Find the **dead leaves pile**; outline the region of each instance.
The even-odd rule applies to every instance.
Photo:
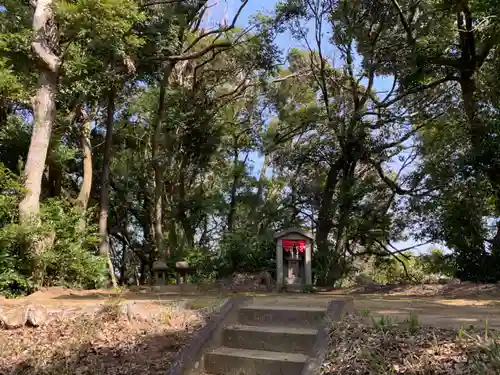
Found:
[[[371,324],[364,318],[352,316],[346,316],[339,322],[333,323],[330,333],[329,350],[322,369],[322,375],[358,375],[362,374],[371,375],[395,375],[399,374],[412,375],[489,375],[500,374],[500,336],[494,332],[466,330],[439,329],[428,327],[420,327],[413,329],[406,323],[381,326],[376,324]]]
[[[79,375],[88,374],[111,375],[118,374],[123,375],[166,374],[173,357],[187,341],[193,332],[204,323],[204,317],[187,310],[183,311],[178,308],[168,310],[168,317],[152,320],[130,320],[126,315],[117,313],[117,309],[108,306],[97,313],[92,315],[78,316],[54,322],[42,327],[0,331],[0,374],[4,375],[32,375],[36,374],[53,375]]]

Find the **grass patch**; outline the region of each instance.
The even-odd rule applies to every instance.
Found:
[[[385,331],[391,328],[397,321],[397,319],[390,317],[386,316],[382,316],[380,317],[372,317],[372,322],[373,326],[376,330]]]
[[[362,317],[366,317],[365,318],[369,317],[371,313],[370,312],[369,310],[363,310],[360,312],[360,316]]]
[[[410,333],[414,334],[418,332],[418,331],[421,327],[420,321],[418,315],[411,313],[409,318],[405,321],[408,325],[408,329]]]
[[[388,317],[381,317],[368,322],[363,317],[350,315],[331,325],[329,349],[322,371],[322,375],[352,375],[359,374],[382,375],[429,375],[433,374],[448,375],[486,375],[500,374],[500,333],[489,329],[487,325],[482,330],[448,329],[441,329],[421,326],[418,316],[412,313],[407,319],[401,321]]]

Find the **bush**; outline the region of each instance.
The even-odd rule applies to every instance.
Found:
[[[25,240],[29,232],[24,231],[18,224],[18,205],[22,195],[22,190],[19,177],[12,173],[0,162],[0,293],[9,296],[14,296],[27,293],[31,291],[33,286],[29,277],[29,255],[24,251],[23,240]]]
[[[456,276],[457,269],[455,265],[454,258],[451,254],[444,254],[443,250],[439,249],[432,249],[431,251],[425,254],[420,255],[419,258],[421,260],[424,271],[428,274],[436,274],[445,277],[452,278]]]
[[[191,267],[195,268],[195,271],[189,278],[188,282],[196,284],[200,284],[204,282],[214,281],[217,276],[217,272],[215,268],[214,269],[214,264],[211,258],[209,249],[201,247],[194,247],[186,250],[183,259],[187,261]]]
[[[437,253],[417,256],[407,251],[406,253],[393,257],[376,258],[374,264],[372,271],[366,275],[370,277],[377,283],[382,284],[413,283],[437,283],[440,277],[445,276],[442,271],[448,267]]]
[[[254,230],[244,228],[235,232],[227,234],[222,240],[220,246],[220,256],[216,262],[216,266],[221,276],[231,274],[235,271],[244,272],[256,272],[267,271],[274,275],[275,273],[275,243],[272,237],[267,233],[257,237]]]
[[[89,215],[85,216],[67,202],[57,199],[50,199],[42,205],[42,218],[46,232],[55,232],[55,240],[53,246],[44,253],[42,259],[45,270],[45,285],[54,285],[90,289],[101,287],[107,279],[107,264],[105,259],[97,255],[98,229],[95,225],[90,225],[87,219]]]
[[[30,293],[35,288],[30,276],[32,262],[31,255],[27,250],[28,245],[34,238],[46,236],[50,234],[55,236],[54,244],[44,252],[41,260],[45,271],[44,286],[56,285],[83,288],[93,288],[100,287],[107,278],[106,261],[96,255],[97,227],[88,225],[85,218],[67,202],[53,198],[43,203],[41,207],[41,217],[42,225],[34,228],[19,224],[18,207],[22,194],[22,188],[18,177],[0,163],[0,294],[12,296]]]

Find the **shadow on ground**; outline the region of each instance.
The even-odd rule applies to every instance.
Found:
[[[95,345],[91,342],[85,342],[78,346],[70,347],[63,351],[55,353],[50,357],[44,357],[44,352],[32,353],[39,355],[36,359],[32,357],[15,364],[15,358],[11,358],[11,365],[5,364],[0,365],[0,374],[25,375],[67,375],[71,374],[86,375],[126,375],[167,374],[172,359],[190,335],[185,332],[172,332],[160,334],[153,334],[131,340],[125,344],[117,346],[107,346]]]
[[[457,328],[461,326],[474,326],[483,327],[487,324],[491,327],[500,328],[500,301],[494,297],[469,297],[458,299],[449,297],[423,296],[416,297],[408,296],[362,295],[343,296],[328,294],[288,294],[262,293],[248,293],[256,297],[256,302],[269,303],[285,303],[291,302],[305,305],[326,305],[329,300],[339,298],[353,298],[354,306],[359,313],[372,316],[392,316],[401,319],[407,318],[410,314],[416,314],[423,324]],[[223,298],[238,295],[235,293],[197,293],[183,294],[167,292],[151,292],[145,293],[127,292],[120,295],[122,299],[138,301],[165,302],[183,299]],[[111,293],[95,292],[82,295],[62,295],[54,298],[55,300],[80,301],[105,300],[113,297]]]

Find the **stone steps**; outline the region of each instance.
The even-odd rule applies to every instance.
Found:
[[[207,354],[205,361],[205,369],[208,373],[222,375],[239,375],[243,374],[248,375],[273,375],[280,374],[299,375],[308,357],[302,354],[285,353],[255,350],[220,347]]]
[[[255,350],[263,350],[281,352],[298,353],[308,355],[315,341],[318,329],[297,328],[292,327],[260,326],[237,325],[226,328],[223,337],[223,345],[227,347]]]
[[[265,306],[251,305],[240,308],[239,318],[240,324],[259,326],[281,326],[303,328],[317,328],[322,324],[325,314],[325,308],[290,306]]]
[[[205,373],[216,375],[274,375],[278,374],[295,375],[300,375],[306,362],[311,354],[318,333],[318,329],[322,326],[326,312],[325,308],[294,306],[249,305],[240,308],[237,323],[226,327],[222,335],[222,345],[206,354],[204,361],[204,369]]]

